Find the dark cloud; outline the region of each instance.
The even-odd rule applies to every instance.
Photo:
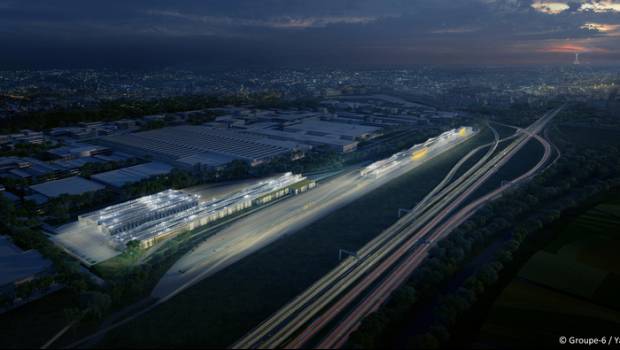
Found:
[[[319,64],[507,63],[570,62],[572,52],[582,52],[584,61],[608,61],[617,59],[620,51],[619,35],[620,11],[615,10],[617,2],[609,0],[365,0],[135,0],[131,1],[61,0],[0,0],[0,35],[4,48],[0,63],[6,66],[131,66],[191,63],[244,65]]]

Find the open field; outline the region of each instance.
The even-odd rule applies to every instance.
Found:
[[[557,339],[561,336],[569,334],[573,335],[588,334],[584,330],[584,325],[588,325],[587,329],[596,330],[604,334],[611,334],[618,329],[620,318],[619,313],[584,300],[571,297],[564,294],[518,280],[515,280],[505,289],[494,305],[487,319],[480,332],[479,338],[473,347],[494,347],[505,348],[509,346],[519,348],[535,343],[540,344],[557,344]]]
[[[583,334],[602,335],[618,329],[620,325],[620,304],[618,300],[618,291],[620,287],[620,259],[617,253],[620,248],[620,196],[616,193],[598,205],[561,226],[558,230],[556,238],[537,253],[522,267],[517,276],[503,291],[494,304],[480,332],[478,345],[483,346],[489,345],[504,346],[510,343],[517,347],[537,339],[548,339],[557,340],[558,336]]]
[[[287,236],[190,288],[146,315],[110,333],[102,345],[127,346],[227,346],[336,265],[339,248],[354,250],[358,248],[395,221],[398,208],[410,208],[427,193],[458,160],[472,148],[489,141],[489,135],[485,134],[423,165],[361,198],[335,211],[292,235]]]

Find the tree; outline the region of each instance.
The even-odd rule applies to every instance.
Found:
[[[111,300],[109,295],[100,292],[94,291],[88,291],[80,294],[79,298],[80,300],[80,305],[86,314],[95,319],[100,319],[106,314],[109,309],[111,305]]]
[[[132,240],[126,243],[126,254],[128,254],[130,256],[135,256],[139,254],[141,248],[140,241],[136,240]]]

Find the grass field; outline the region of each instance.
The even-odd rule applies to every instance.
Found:
[[[576,217],[558,230],[556,238],[527,262],[519,272],[517,277],[506,287],[494,304],[480,332],[477,346],[498,346],[540,343],[535,341],[542,339],[555,341],[560,336],[584,334],[601,335],[620,330],[620,304],[618,300],[620,288],[620,258],[617,253],[620,249],[620,197],[615,194],[590,210]]]
[[[563,293],[557,292],[516,279],[506,288],[495,303],[486,321],[481,330],[480,337],[473,347],[521,348],[533,344],[557,344],[557,340],[560,336],[586,334],[588,330],[595,330],[604,334],[617,331],[620,320],[618,312],[599,306],[588,301],[571,297]]]
[[[101,345],[110,346],[171,347],[175,346],[196,347],[221,347],[229,345],[264,319],[336,265],[339,248],[355,250],[397,220],[397,208],[410,208],[427,193],[458,160],[471,149],[490,140],[490,135],[485,133],[382,187],[297,232],[278,241],[192,287],[148,314],[110,333]]]

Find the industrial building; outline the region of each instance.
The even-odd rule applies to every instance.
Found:
[[[56,179],[70,174],[69,170],[57,164],[45,162],[31,157],[20,157],[11,156],[7,157],[0,157],[0,176],[3,177],[19,179],[28,179],[34,182]]]
[[[96,227],[100,232],[110,235],[117,243],[124,244],[132,240],[143,240],[161,234],[163,230],[172,229],[180,219],[189,219],[199,204],[198,197],[174,190],[168,190],[162,192],[112,206],[84,215],[79,216],[78,221],[83,225],[87,226],[91,225]]]
[[[369,125],[362,120],[344,119],[336,120],[332,115],[328,118],[316,112],[256,110],[230,108],[216,110],[230,114],[218,116],[215,121],[200,125],[184,125],[134,133],[119,134],[105,137],[94,141],[101,145],[141,156],[150,156],[157,160],[170,163],[178,167],[190,168],[196,165],[215,167],[223,166],[234,160],[243,160],[254,166],[270,160],[275,157],[293,152],[297,158],[305,151],[317,146],[325,146],[344,153],[356,150],[359,142],[383,135],[383,125]]]
[[[356,150],[359,143],[358,141],[347,139],[342,139],[336,136],[328,135],[319,135],[301,132],[286,131],[269,128],[254,128],[248,129],[247,133],[250,134],[266,136],[278,140],[292,141],[313,146],[325,146],[342,153],[348,153]]]
[[[109,236],[110,240],[116,249],[123,249],[129,241],[139,241],[142,247],[150,247],[157,241],[188,229],[193,229],[236,213],[256,205],[261,205],[291,193],[296,194],[314,187],[315,183],[302,176],[287,173],[280,177],[259,183],[220,199],[201,201],[200,196],[190,194],[175,190],[168,190],[152,195],[115,205],[93,212],[79,216],[78,220],[83,232],[89,228]]]
[[[314,119],[308,119],[285,128],[282,130],[295,133],[302,133],[307,135],[326,136],[334,137],[345,140],[366,140],[374,138],[381,135],[381,128],[359,124],[334,122]]]
[[[110,155],[112,152],[112,150],[106,147],[99,146],[86,144],[82,143],[74,143],[67,146],[62,146],[50,149],[46,152],[54,158],[65,160],[69,160],[78,158],[89,157],[102,154],[105,155]]]
[[[77,143],[75,143],[70,146],[63,146],[51,149],[47,151],[48,156],[55,158],[51,161],[45,161],[31,157],[18,157],[14,156],[4,157],[0,157],[0,177],[19,179],[26,179],[32,182],[42,182],[80,174],[80,168],[89,163],[122,162],[133,157],[131,155],[119,152],[112,152],[110,148]]]
[[[296,143],[298,148],[309,148],[317,146],[325,146],[342,153],[355,151],[360,141],[372,139],[383,134],[383,127],[365,125],[363,121],[351,120],[345,122],[332,120],[324,120],[315,113],[286,113],[280,112],[276,114],[256,117],[257,122],[248,123],[245,119],[236,119],[231,116],[226,116],[230,126],[241,130],[247,134],[265,137],[274,140],[286,141]]]
[[[136,154],[153,156],[165,161],[172,161],[181,166],[191,166],[197,164],[209,163],[211,158],[214,164],[224,164],[236,159],[247,161],[252,165],[256,165],[282,154],[288,153],[295,149],[295,144],[288,142],[281,142],[260,136],[250,135],[231,130],[218,129],[206,126],[201,126],[183,125],[185,126],[170,127],[137,133],[111,136],[100,139],[100,143]]]
[[[0,149],[14,149],[17,145],[26,144],[42,144],[49,140],[42,132],[25,129],[20,131],[19,133],[9,134],[0,135]]]
[[[8,236],[1,235],[0,238],[0,293],[8,294],[12,294],[15,288],[21,284],[51,273],[52,271],[52,262],[46,259],[36,250],[31,250],[23,251],[12,243]]]
[[[169,173],[172,171],[173,167],[167,164],[159,162],[151,162],[137,165],[92,175],[90,178],[106,185],[117,188],[121,188],[125,185],[133,183],[155,176],[164,175]]]
[[[97,183],[78,176],[71,177],[65,178],[58,180],[50,181],[40,184],[30,186],[30,189],[49,198],[54,198],[65,194],[68,195],[80,195],[86,193],[99,191],[105,188],[103,185]]]

